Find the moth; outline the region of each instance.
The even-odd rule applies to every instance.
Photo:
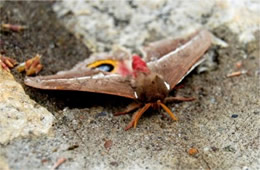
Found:
[[[200,30],[184,38],[175,39],[171,38],[166,39],[151,43],[141,49],[142,58],[136,54],[131,54],[125,50],[119,49],[109,53],[102,53],[94,54],[82,62],[79,63],[70,70],[58,72],[56,75],[29,77],[25,77],[25,84],[32,87],[41,89],[58,90],[84,91],[98,93],[120,96],[135,100],[123,111],[114,115],[122,115],[130,112],[135,111],[130,122],[125,129],[135,128],[142,114],[147,111],[150,107],[154,108],[158,108],[162,107],[169,115],[173,120],[177,121],[177,119],[170,109],[164,104],[168,102],[176,100],[183,101],[189,101],[193,98],[174,97],[168,96],[170,91],[172,91],[177,84],[181,82],[186,75],[204,60],[203,55],[211,45],[211,34],[206,30]]]

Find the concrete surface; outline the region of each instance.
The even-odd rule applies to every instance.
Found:
[[[49,133],[50,128],[51,128],[53,123],[54,117],[51,113],[47,111],[47,109],[38,105],[34,101],[30,99],[28,95],[26,95],[21,85],[15,81],[13,77],[9,72],[1,70],[0,73],[0,112],[1,110],[0,119],[0,132],[1,136],[0,141],[1,144],[7,144],[11,140],[18,137],[23,137],[33,135],[40,136]]]
[[[111,114],[121,110],[132,101],[114,96],[86,93],[45,91],[25,87],[23,83],[24,75],[13,70],[12,72],[17,82],[21,83],[26,93],[39,104],[48,109],[55,118],[52,128],[52,134],[39,136],[19,137],[0,145],[0,169],[51,169],[59,157],[68,159],[57,169],[251,169],[260,169],[260,102],[259,98],[260,88],[259,83],[260,65],[259,32],[255,32],[254,36],[255,40],[245,43],[239,43],[237,34],[224,25],[210,29],[214,35],[228,43],[228,47],[212,46],[216,56],[217,69],[201,74],[191,73],[182,83],[183,87],[171,93],[171,95],[195,96],[197,101],[182,103],[173,103],[168,105],[179,118],[179,122],[174,122],[162,112],[148,112],[140,120],[137,128],[125,132],[123,129],[131,119],[131,115],[115,117]],[[0,31],[1,51],[21,62],[38,53],[43,55],[42,61],[44,68],[40,75],[52,74],[59,70],[69,69],[76,63],[89,56],[89,51],[83,44],[64,28],[52,10],[53,2],[0,2],[0,22],[5,23],[14,23],[28,26],[28,29],[20,33],[6,32]],[[248,70],[248,73],[237,77],[227,78],[226,74],[236,71],[235,62],[242,61],[242,69]],[[194,155],[188,155],[189,148],[198,148],[198,153]],[[0,109],[0,115],[5,114]],[[106,144],[109,140],[110,145]]]
[[[137,51],[139,47],[146,43],[171,36],[187,35],[188,32],[192,32],[203,26],[205,28],[212,29],[224,24],[233,32],[237,34],[238,38],[241,42],[247,42],[254,39],[253,33],[259,29],[260,20],[259,16],[260,6],[257,1],[249,0],[214,0],[208,1],[198,0],[194,1],[184,0],[153,0],[151,1],[143,0],[121,1],[105,0],[106,1],[98,0],[96,1],[61,1],[54,4],[53,8],[61,22],[77,37],[79,37],[90,49],[101,51],[109,50],[115,45],[120,45],[128,47],[132,50]]]

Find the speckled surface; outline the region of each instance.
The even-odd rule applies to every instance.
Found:
[[[208,29],[212,29],[224,25],[237,35],[239,42],[246,42],[254,40],[253,32],[259,29],[260,20],[259,17],[260,4],[253,0],[216,0],[208,1],[198,0],[194,1],[184,0],[155,0],[151,1],[143,0],[121,1],[113,0],[98,0],[96,1],[61,1],[54,4],[53,8],[61,22],[64,24],[67,29],[72,31],[75,36],[79,38],[92,49],[98,51],[109,51],[115,45],[122,45],[130,48],[131,50],[136,51],[144,44],[153,41],[171,36],[187,35],[187,33],[193,32],[199,28],[203,27]]]
[[[214,50],[217,55],[217,69],[201,74],[191,73],[182,83],[184,87],[172,92],[171,96],[177,94],[187,96],[195,96],[197,101],[182,103],[173,103],[169,105],[180,120],[175,123],[162,112],[148,112],[140,120],[137,128],[125,132],[123,129],[131,118],[131,115],[115,117],[111,114],[121,110],[132,101],[118,97],[88,93],[43,91],[25,87],[22,81],[25,75],[12,71],[17,81],[21,83],[30,97],[50,111],[55,117],[53,128],[53,134],[49,136],[18,138],[0,146],[0,163],[11,169],[50,169],[59,158],[65,157],[67,161],[61,165],[58,169],[260,169],[259,119],[260,109],[259,93],[260,89],[259,82],[259,32],[255,34],[258,39],[245,45],[238,43],[237,36],[233,34],[224,25],[210,31],[218,37],[227,42],[229,46],[225,48],[215,46]],[[76,63],[90,54],[84,45],[76,39],[59,23],[51,9],[52,2],[36,2],[32,3],[20,2],[5,2],[0,4],[1,10],[1,22],[8,22],[28,25],[29,29],[21,33],[12,33],[0,32],[1,44],[1,50],[5,51],[6,55],[14,58],[21,62],[39,52],[43,54],[42,60],[44,67],[41,75],[52,74],[59,70],[69,69]],[[247,74],[227,79],[226,74],[236,70],[235,62],[243,60],[243,69],[249,70]],[[192,156],[187,153],[190,148],[197,148],[199,152]],[[104,145],[109,140],[113,141],[110,150]]]
[[[54,116],[45,108],[39,105],[34,101],[30,99],[28,95],[26,95],[21,85],[15,81],[13,76],[9,72],[1,70],[0,73],[0,114],[0,132],[1,136],[0,140],[0,144],[6,144],[12,140],[18,137],[25,137],[33,135],[39,136],[46,135],[50,133],[54,118]]]

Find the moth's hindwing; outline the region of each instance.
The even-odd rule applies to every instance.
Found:
[[[152,71],[157,73],[162,76],[167,83],[170,84],[172,90],[190,71],[195,67],[192,66],[198,65],[195,63],[199,63],[202,58],[204,53],[207,51],[211,44],[211,34],[206,30],[202,30],[187,38],[189,40],[178,41],[184,43],[176,49],[176,45],[172,47],[169,45],[176,44],[174,41],[165,43],[167,42],[162,41],[161,43],[168,44],[167,46],[163,46],[160,44],[156,44],[159,46],[167,50],[160,49],[160,51],[168,51],[168,53],[162,55],[164,56],[156,56],[160,59],[149,61],[148,66]],[[153,46],[148,47],[144,49],[148,52],[146,55],[148,59],[152,59],[155,54],[162,54],[158,51],[150,52],[155,49],[149,49]],[[174,47],[173,52],[168,50]]]

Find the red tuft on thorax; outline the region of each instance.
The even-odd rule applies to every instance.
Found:
[[[133,71],[133,76],[136,77],[138,72],[148,73],[150,72],[148,66],[147,68],[146,62],[142,60],[140,56],[136,55],[133,55],[132,65]]]

